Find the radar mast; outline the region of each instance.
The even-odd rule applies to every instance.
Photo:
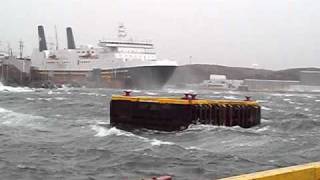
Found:
[[[118,37],[119,39],[123,39],[127,37],[126,29],[124,25],[125,24],[120,23],[118,27]]]

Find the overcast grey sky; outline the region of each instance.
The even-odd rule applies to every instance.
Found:
[[[65,47],[65,26],[72,26],[74,31],[77,44],[96,44],[99,39],[112,37],[116,36],[117,26],[121,21],[127,27],[129,36],[141,39],[152,39],[156,46],[159,58],[166,58],[176,60],[181,64],[188,63],[190,55],[193,63],[203,63],[250,67],[254,64],[258,64],[260,68],[277,69],[296,67],[320,67],[320,1],[316,0],[0,0],[0,40],[3,46],[8,41],[17,50],[19,39],[25,40],[27,54],[31,54],[32,49],[38,43],[36,26],[42,23],[45,27],[47,39],[54,40],[54,24],[58,29],[60,45]]]

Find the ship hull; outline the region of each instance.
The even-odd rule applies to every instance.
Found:
[[[165,85],[172,75],[177,66],[142,66],[140,67],[121,68],[115,69],[109,69],[105,70],[101,69],[94,69],[91,71],[80,71],[58,70],[53,71],[39,70],[36,69],[32,70],[32,80],[39,83],[46,82],[51,82],[57,84],[69,84],[81,86],[96,87],[122,88],[143,89],[157,89],[161,88]]]

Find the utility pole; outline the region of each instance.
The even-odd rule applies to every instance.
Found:
[[[12,58],[12,50],[9,42],[8,44],[8,54],[10,58],[6,60],[6,72],[5,83],[9,82],[8,81],[9,71],[9,59]]]
[[[189,64],[192,64],[192,56],[189,56]]]
[[[23,51],[24,45],[22,40],[20,40],[19,43],[19,49],[20,55],[20,59],[23,59]]]
[[[60,49],[59,48],[58,37],[57,28],[55,24],[54,28],[55,30],[55,34],[56,46],[56,50]]]
[[[3,79],[3,60],[1,60],[1,76],[0,83],[2,83]],[[0,41],[0,50],[1,52],[2,41]]]
[[[11,47],[9,42],[8,41],[7,47],[8,55],[11,56],[13,55],[11,55],[12,53]]]

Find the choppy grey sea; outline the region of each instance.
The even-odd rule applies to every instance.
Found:
[[[11,180],[21,179],[26,180],[60,179],[83,180],[106,180],[110,179],[123,180],[138,180],[154,176],[167,175],[173,176],[174,180],[209,180],[246,173],[316,161],[320,160],[320,94],[300,94],[258,93],[198,91],[200,98],[212,98],[243,99],[247,94],[258,101],[262,106],[262,124],[250,129],[243,129],[239,127],[218,127],[203,125],[194,125],[182,132],[161,132],[142,129],[129,132],[109,126],[109,103],[112,94],[121,94],[123,90],[75,88],[64,88],[53,90],[43,89],[15,88],[0,85],[0,179]],[[157,95],[182,96],[185,90],[165,89],[158,91],[133,91],[137,95]]]

